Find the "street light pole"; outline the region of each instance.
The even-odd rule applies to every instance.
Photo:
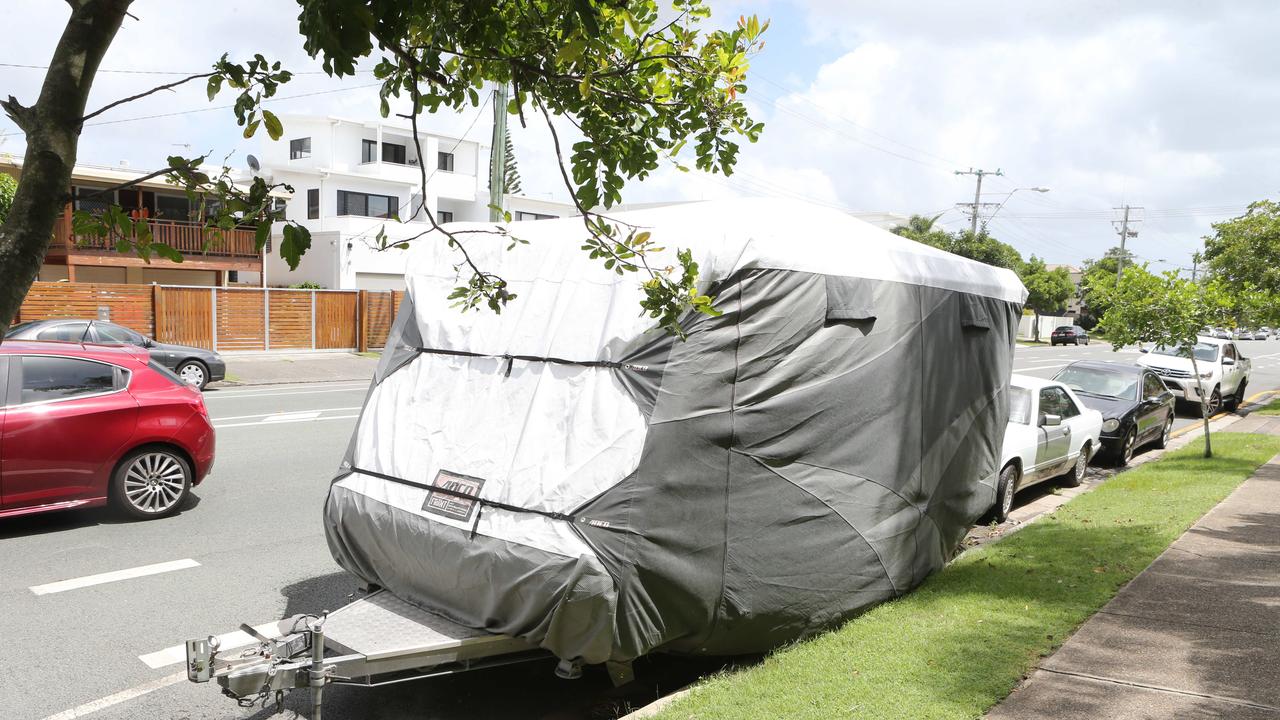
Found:
[[[1016,188],[1009,193],[1004,200],[1000,203],[992,214],[987,220],[988,223],[994,219],[996,215],[1005,205],[1018,190],[1027,190],[1039,193],[1046,193],[1050,191],[1050,188],[1036,186],[1038,187],[1020,188]]]

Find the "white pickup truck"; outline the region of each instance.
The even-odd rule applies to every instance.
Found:
[[[1189,355],[1182,347],[1171,348],[1159,347],[1141,350],[1147,354],[1136,362],[1154,371],[1178,399],[1197,404],[1201,403],[1200,385],[1207,396],[1207,410],[1209,415],[1215,414],[1224,406],[1234,412],[1244,400],[1248,377],[1251,372],[1251,360],[1242,356],[1235,342],[1229,339],[1200,336],[1194,348],[1195,368]],[[1199,384],[1194,374],[1197,368],[1200,374]]]

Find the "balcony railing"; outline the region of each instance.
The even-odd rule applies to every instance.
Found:
[[[238,228],[228,231],[207,230],[200,222],[162,219],[148,219],[153,241],[167,244],[187,256],[221,258],[259,258],[260,254],[255,247],[255,230]],[[115,252],[114,240],[90,236],[73,236],[69,218],[61,217],[57,221],[52,248],[65,251],[96,251]]]

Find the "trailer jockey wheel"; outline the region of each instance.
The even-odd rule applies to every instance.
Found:
[[[561,659],[558,663],[554,671],[556,676],[561,679],[568,680],[575,680],[582,678],[582,661],[579,657],[578,659],[568,660]]]

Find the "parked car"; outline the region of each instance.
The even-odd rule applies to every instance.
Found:
[[[1200,385],[1204,387],[1207,398],[1207,414],[1212,415],[1225,405],[1228,410],[1235,411],[1243,401],[1251,369],[1251,360],[1242,356],[1234,341],[1201,336],[1193,349],[1200,376],[1198,384],[1189,349],[1180,346],[1171,348],[1164,347],[1140,348],[1145,355],[1136,361],[1155,372],[1177,399],[1201,405]]]
[[[1089,337],[1087,332],[1080,326],[1060,326],[1053,331],[1050,338],[1050,342],[1051,346],[1070,343],[1074,345],[1089,345]]]
[[[1228,340],[1232,339],[1231,332],[1222,328],[1216,328],[1207,336],[1217,339],[1221,339]]]
[[[1131,460],[1136,449],[1150,443],[1163,449],[1170,439],[1175,413],[1175,398],[1158,376],[1149,369],[1133,365],[1102,361],[1079,361],[1069,365],[1055,375],[1053,379],[1068,386],[1085,406],[1100,411],[1103,419],[1100,443],[1117,465],[1124,466]]]
[[[200,392],[138,349],[62,342],[7,341],[0,345],[0,476],[0,517],[111,504],[128,516],[140,519],[160,518],[175,513],[184,505],[192,486],[200,484],[212,467],[215,453],[215,434]]]
[[[1272,330],[1268,327],[1264,326],[1259,328],[1255,332],[1255,339],[1260,340],[1266,340],[1272,337]]]
[[[25,322],[14,326],[5,334],[6,339],[41,340],[56,340],[83,343],[130,345],[147,349],[151,359],[173,371],[185,381],[203,390],[208,383],[224,380],[226,363],[218,353],[203,348],[158,342],[123,326],[99,320],[56,319]]]
[[[1077,486],[1083,481],[1089,461],[1098,450],[1103,421],[1101,413],[1085,406],[1069,387],[1060,382],[1013,374],[1010,385],[1010,417],[1003,444],[1003,455],[993,515],[999,522],[1008,518],[1016,491],[1060,476],[1067,486]]]

